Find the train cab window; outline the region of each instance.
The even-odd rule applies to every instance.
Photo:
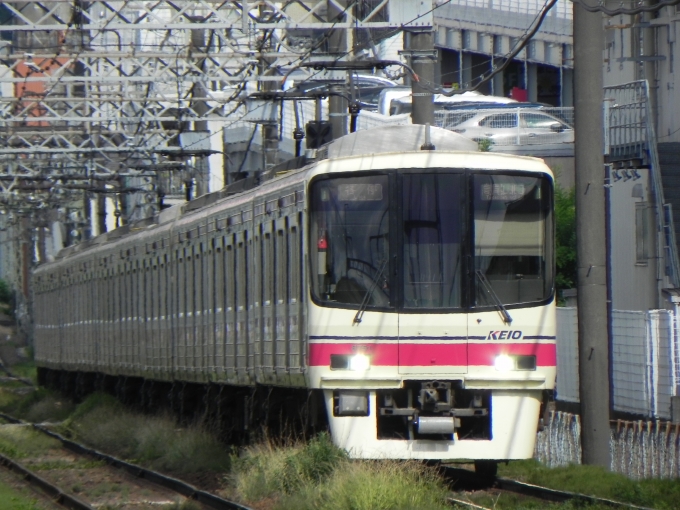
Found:
[[[389,255],[389,203],[388,178],[384,174],[358,177],[337,177],[317,180],[311,184],[311,217],[310,246],[312,273],[312,287],[315,298],[323,302],[385,308],[391,306]]]
[[[462,272],[462,255],[461,234],[463,226],[461,219],[461,174],[422,174],[405,174],[403,178],[402,206],[403,236],[403,254],[404,308],[457,308],[461,306]]]
[[[504,304],[516,304],[548,300],[552,294],[552,255],[549,251],[552,245],[551,186],[548,178],[529,176],[486,174],[474,176],[473,196],[474,282],[476,306],[493,306],[496,298]]]

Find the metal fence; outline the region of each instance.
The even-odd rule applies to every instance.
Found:
[[[611,471],[621,473],[635,479],[652,478],[677,478],[680,474],[680,426],[668,422],[636,421],[617,420],[610,423],[610,437]],[[553,412],[548,426],[538,433],[534,454],[535,458],[550,467],[555,467],[581,463],[581,427],[579,415],[562,412]]]
[[[673,312],[668,310],[653,310],[645,312],[615,310],[612,314],[612,365],[611,369],[612,389],[612,408],[617,411],[640,415],[651,418],[667,419],[671,417],[671,397],[675,395],[679,368],[676,353],[678,349],[677,318]],[[558,308],[557,319],[557,373],[557,399],[566,402],[578,402],[578,329],[575,308]]]

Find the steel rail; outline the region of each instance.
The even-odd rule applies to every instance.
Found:
[[[442,466],[443,470],[447,477],[483,485],[485,483],[491,488],[495,488],[501,490],[552,502],[565,502],[571,500],[575,500],[590,504],[599,504],[615,508],[623,508],[633,510],[653,510],[653,509],[600,497],[549,488],[519,481],[500,477],[492,478],[487,478],[477,475],[472,471],[464,469]]]
[[[26,422],[5,413],[0,412],[0,418],[15,424],[30,425],[35,429],[61,442],[64,447],[78,454],[87,455],[102,461],[111,466],[123,470],[136,477],[171,490],[179,494],[216,510],[252,510],[251,508],[199,489],[183,481],[151,470],[119,459],[90,448],[69,439],[38,424]]]
[[[492,509],[478,505],[468,501],[455,498],[451,497],[447,497],[447,501],[453,504],[465,505],[465,506],[479,510],[492,510]]]
[[[24,480],[38,487],[50,497],[56,503],[66,508],[73,510],[95,510],[94,508],[81,500],[65,492],[60,488],[31,471],[24,466],[1,454],[0,455],[0,464],[12,471],[21,475]]]

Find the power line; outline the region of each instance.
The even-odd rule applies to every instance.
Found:
[[[420,83],[423,87],[434,93],[449,97],[471,91],[475,91],[484,84],[488,82],[495,76],[505,70],[516,56],[527,46],[529,42],[538,31],[551,8],[556,4],[558,0],[548,0],[545,4],[532,23],[525,33],[510,52],[503,57],[504,61],[500,66],[496,67],[487,75],[483,75],[479,77],[479,81],[473,86],[451,90],[447,90],[432,83]],[[680,0],[672,0],[679,2]]]

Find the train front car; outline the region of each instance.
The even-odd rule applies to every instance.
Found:
[[[441,151],[376,154],[361,158],[341,158],[318,163],[308,184],[308,239],[310,299],[308,317],[310,387],[323,389],[334,442],[357,458],[472,459],[481,460],[523,459],[532,457],[543,395],[554,387],[556,365],[553,237],[553,178],[541,160],[484,153]]]

